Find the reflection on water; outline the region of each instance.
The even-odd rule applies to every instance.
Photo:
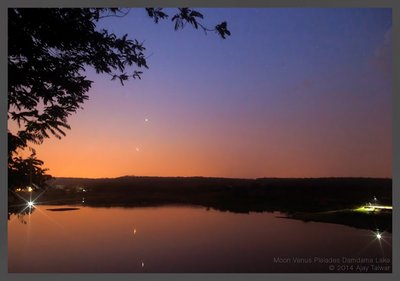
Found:
[[[62,211],[54,211],[54,206],[39,205],[32,208],[24,208],[24,215],[17,212],[11,214],[8,224],[9,272],[107,272],[111,273],[126,272],[223,272],[227,273],[248,272],[391,272],[392,240],[391,232],[363,230],[341,225],[313,222],[305,222],[281,218],[281,213],[260,213],[238,214],[197,207],[177,206],[126,208],[102,208],[58,206]]]
[[[8,220],[14,219],[18,219],[21,223],[26,224],[26,217],[36,210],[32,204],[25,203],[27,204],[16,205],[11,207],[8,207]]]

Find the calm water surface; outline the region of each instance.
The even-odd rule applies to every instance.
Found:
[[[42,206],[37,206],[32,214],[20,217],[12,215],[8,223],[8,264],[9,272],[88,272],[111,273],[158,272],[162,273],[179,272],[199,273],[206,272],[238,273],[243,272],[361,272],[362,268],[356,266],[366,266],[364,270],[373,271],[372,264],[382,267],[375,272],[391,272],[390,266],[392,237],[390,233],[383,233],[382,239],[378,240],[373,232],[334,224],[306,222],[282,218],[280,213],[259,213],[241,214],[211,210],[200,207],[177,206],[128,208],[101,208],[81,207],[77,210],[53,211],[48,209],[70,208],[75,206]],[[343,263],[332,263],[328,258],[349,259]],[[364,258],[356,260],[350,261],[349,258]]]

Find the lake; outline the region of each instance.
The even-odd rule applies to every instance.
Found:
[[[105,208],[74,206],[39,205],[35,207],[30,215],[21,216],[11,215],[8,224],[8,272],[48,273],[228,273],[330,272],[391,272],[392,242],[392,233],[382,232],[379,240],[375,232],[337,224],[303,221],[284,218],[284,214],[277,212],[261,212],[245,214],[226,212],[195,206],[172,206],[121,208],[117,207]]]

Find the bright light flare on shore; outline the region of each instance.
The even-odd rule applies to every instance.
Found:
[[[369,212],[382,211],[392,211],[393,207],[392,206],[380,205],[376,205],[368,204],[370,205],[365,205],[358,208],[354,209],[355,211],[369,213]]]
[[[377,239],[379,239],[379,241],[382,237],[382,236],[378,231],[376,234]]]
[[[30,201],[26,204],[28,204],[28,208],[29,206],[30,208],[34,206],[34,203],[31,201]]]

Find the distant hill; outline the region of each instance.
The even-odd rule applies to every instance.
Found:
[[[339,208],[352,206],[370,201],[375,197],[386,204],[392,204],[392,179],[370,178],[271,178],[248,179],[193,177],[144,177],[126,176],[115,178],[89,179],[79,178],[59,178],[53,179],[49,182],[50,186],[63,186],[64,189],[82,187],[87,192],[85,197],[88,204],[112,205],[123,205],[153,203],[176,203],[193,204],[230,209],[237,207],[244,210],[261,209],[290,209],[294,208],[298,210]]]
[[[356,177],[336,177],[314,178],[258,178],[254,179],[234,178],[210,177],[203,177],[199,176],[189,177],[168,177],[146,176],[120,176],[122,177],[110,178],[85,178],[63,177],[59,177],[53,178],[47,182],[50,185],[64,185],[68,186],[79,185],[95,185],[107,183],[129,183],[136,184],[134,183],[156,182],[160,183],[173,182],[187,182],[220,183],[232,184],[233,183],[254,183],[252,182],[275,184],[297,184],[310,183],[314,184],[323,183],[325,184],[330,183],[363,183],[369,185],[375,183],[391,183],[393,179],[387,178],[378,178]]]

